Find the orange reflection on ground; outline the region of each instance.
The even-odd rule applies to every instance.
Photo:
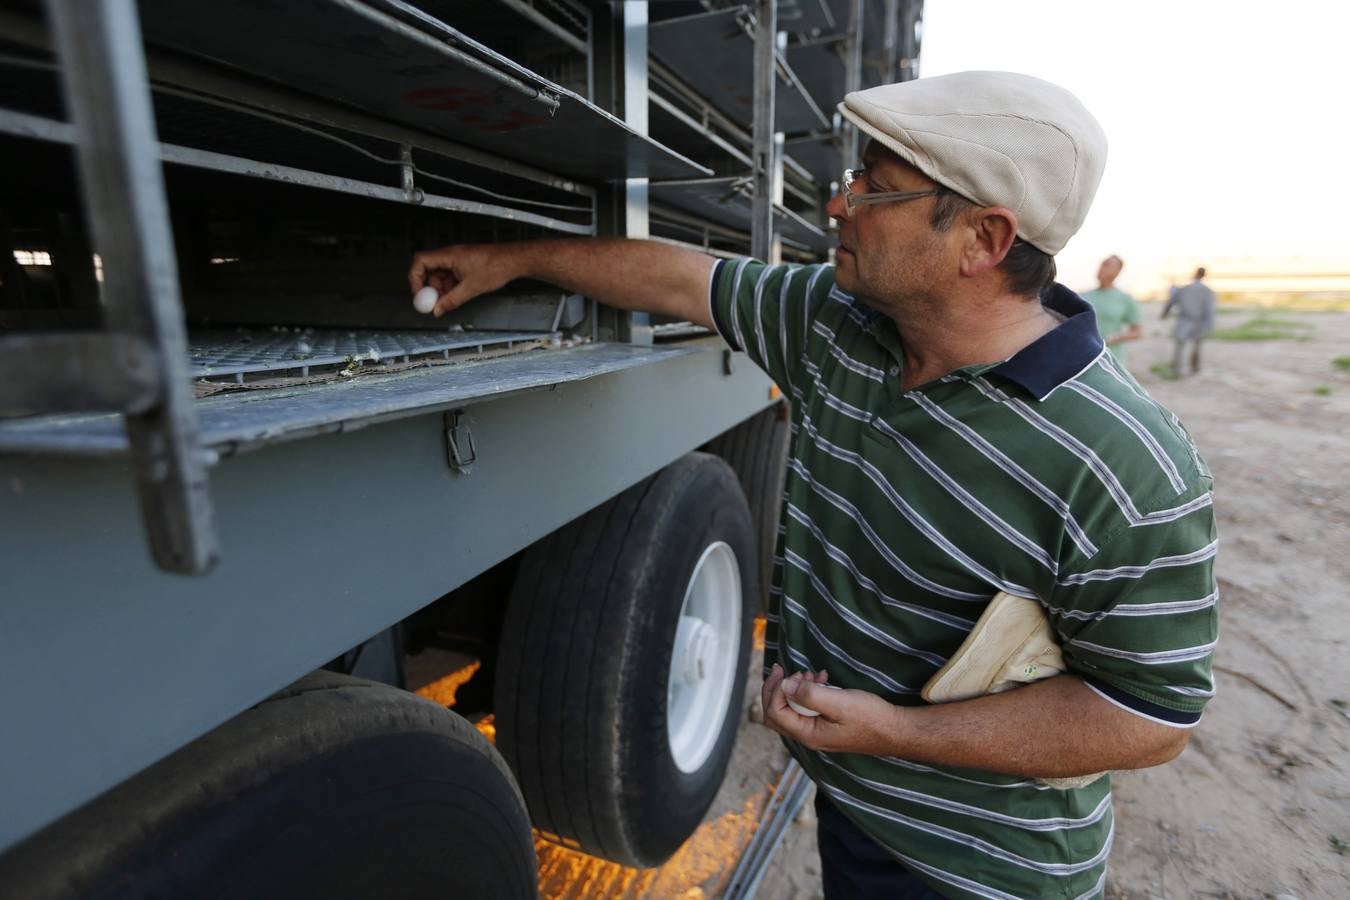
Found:
[[[417,695],[433,701],[445,707],[454,707],[456,700],[456,691],[476,673],[482,664],[478,660],[471,663],[416,690]]]
[[[474,723],[475,727],[491,742],[495,744],[496,731],[494,714],[488,714]]]
[[[758,651],[763,651],[765,646],[766,620],[764,616],[760,615],[755,618],[753,627],[752,640],[752,649]]]
[[[542,839],[535,840],[539,863],[539,885],[541,897],[551,900],[588,900],[593,897],[608,900],[637,900],[641,898],[677,898],[689,900],[719,896],[725,890],[738,860],[754,833],[767,794],[762,792],[746,800],[741,811],[732,811],[702,824],[674,856],[660,868],[643,870],[629,868],[562,847]]]

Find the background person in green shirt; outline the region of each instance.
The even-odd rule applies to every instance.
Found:
[[[1126,360],[1125,342],[1139,339],[1142,335],[1140,310],[1134,297],[1113,286],[1123,267],[1123,262],[1120,257],[1112,255],[1101,262],[1097,275],[1099,287],[1085,292],[1080,296],[1092,306],[1096,315],[1099,332],[1116,359],[1123,364]]]

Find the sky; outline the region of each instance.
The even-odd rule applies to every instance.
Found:
[[[924,77],[977,68],[1017,71],[1043,78],[1073,91],[1100,121],[1110,141],[1107,167],[1087,221],[1057,259],[1062,281],[1074,288],[1092,287],[1099,259],[1117,253],[1127,262],[1119,286],[1145,293],[1200,264],[1215,270],[1304,268],[1350,271],[1350,98],[1350,69],[1343,61],[1350,24],[1350,5],[1303,0],[1257,3],[1244,0],[1135,0],[1129,4],[1086,0],[926,0],[920,66]]]

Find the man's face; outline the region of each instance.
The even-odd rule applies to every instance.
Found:
[[[931,216],[937,197],[927,197],[901,202],[857,206],[847,214],[842,193],[831,199],[826,212],[839,221],[840,246],[836,254],[836,282],[842,290],[872,301],[872,305],[882,308],[915,296],[927,295],[940,288],[955,270],[956,261],[943,236],[931,227]],[[875,142],[869,142],[863,158],[864,174],[855,180],[852,189],[856,193],[929,190],[936,186],[934,182]]]
[[[1120,273],[1122,268],[1120,261],[1114,258],[1108,258],[1101,263],[1099,267],[1098,276],[1099,283],[1103,285],[1111,285]]]

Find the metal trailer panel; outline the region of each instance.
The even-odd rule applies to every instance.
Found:
[[[145,153],[148,158],[156,157],[167,163],[272,181],[288,185],[326,190],[362,197],[450,211],[489,216],[548,228],[566,233],[588,236],[594,234],[593,225],[571,222],[508,206],[427,193],[419,188],[412,190],[225,154],[156,141]],[[75,130],[69,123],[0,108],[0,134],[67,144],[75,144]]]
[[[190,579],[159,572],[148,557],[136,519],[136,498],[123,463],[107,459],[73,464],[51,459],[0,459],[0,541],[10,562],[0,572],[0,654],[8,676],[0,680],[0,703],[7,725],[0,746],[0,851],[226,720],[263,697],[399,620],[770,403],[770,382],[746,358],[735,357],[730,375],[722,349],[666,354],[660,362],[473,407],[466,414],[478,451],[471,473],[455,474],[448,465],[441,415],[425,415],[337,436],[283,444],[223,461],[212,473],[223,555],[210,575]]]
[[[785,148],[787,157],[801,165],[824,187],[838,181],[845,166],[859,166],[859,161],[853,160],[846,164],[841,149],[843,141],[842,135],[830,134],[823,134],[818,137],[804,138],[787,142]]]
[[[654,200],[685,211],[704,219],[747,232],[752,229],[752,200],[746,178],[725,177],[721,178],[651,183],[650,190]],[[775,205],[773,209],[773,222],[777,236],[823,251],[829,242],[825,232],[784,207]]]
[[[751,159],[744,149],[726,138],[705,127],[698,119],[656,91],[650,91],[651,108],[649,117],[652,124],[652,131],[661,135],[663,141],[676,150],[704,157],[719,152],[748,168],[751,164]]]
[[[652,53],[687,80],[689,84],[734,120],[749,125],[754,119],[753,89],[754,41],[741,24],[744,7],[735,8],[651,23],[649,37]],[[775,104],[775,130],[787,132],[813,131],[830,128],[830,122],[805,90],[780,53],[778,57],[779,71]]]
[[[831,34],[839,31],[847,15],[846,0],[778,0],[778,24],[780,30],[801,34]]]
[[[359,0],[314,0],[261,4],[247,0],[223,0],[195,6],[189,17],[175,0],[142,0],[141,11],[147,43],[204,58],[323,97],[337,97],[367,112],[487,151],[573,177],[604,181],[616,177],[674,177],[708,173],[707,169],[657,144],[594,104],[477,45],[453,29],[422,13],[412,25]]]
[[[444,185],[448,176],[454,185],[477,196],[522,202],[532,198],[518,198],[521,178],[566,193],[555,200],[589,213],[589,205],[568,203],[569,194],[593,199],[596,189],[590,185],[384,119],[323,99],[237,74],[206,62],[192,62],[180,54],[152,53],[147,57],[156,128],[163,144],[202,148],[221,154],[382,184],[398,180],[406,164],[402,151],[408,147],[419,186]],[[39,21],[0,9],[0,108],[60,123],[65,115],[60,103],[57,64],[49,59],[49,40]],[[472,167],[473,189],[466,187],[464,163]],[[62,139],[58,130],[49,139]]]
[[[350,381],[231,394],[203,399],[196,404],[202,445],[220,455],[319,434],[348,432],[377,423],[470,405],[528,391],[546,390],[630,368],[661,364],[677,356],[699,353],[695,344],[654,348],[603,342],[574,348],[526,353],[510,358],[355,378]],[[0,454],[104,457],[124,454],[128,446],[120,415],[76,414],[0,420]]]
[[[843,100],[846,86],[846,60],[842,52],[843,41],[834,41],[827,43],[813,43],[801,46],[789,46],[786,51],[787,58],[813,98],[827,115],[834,117],[836,104]]]

